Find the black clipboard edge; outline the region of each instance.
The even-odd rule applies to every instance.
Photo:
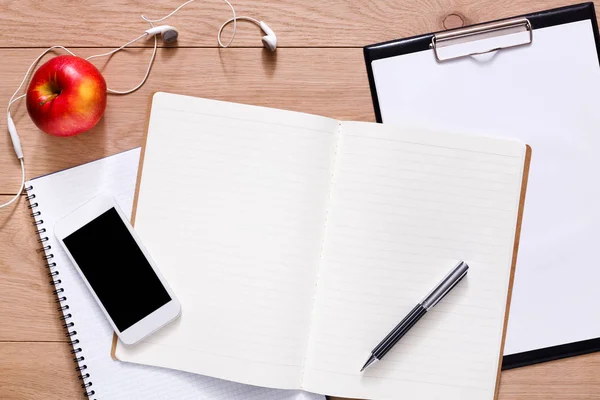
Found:
[[[376,118],[376,122],[381,123],[382,119],[375,84],[372,66],[373,61],[380,59],[422,51],[429,49],[433,35],[442,31],[401,39],[389,41],[367,46],[363,48],[363,53],[366,65],[370,89]],[[594,3],[589,2],[526,14],[520,17],[528,18],[534,30],[547,27],[568,23],[589,19],[591,20],[594,33],[596,48],[600,63],[600,39],[598,31],[598,24],[596,18]],[[494,22],[506,20],[511,18],[505,18],[494,21]],[[472,26],[482,25],[476,24]]]
[[[402,39],[393,40],[363,47],[363,51],[376,120],[379,124],[382,120],[371,62],[376,60],[421,51],[428,50],[434,33],[430,33]],[[538,349],[509,355],[503,357],[502,370],[506,370],[549,361],[591,353],[600,351],[600,337],[586,340]],[[530,20],[533,29],[542,28],[589,19],[591,20],[599,63],[600,66],[600,38],[594,3],[588,2],[522,15]]]
[[[595,338],[576,342],[544,348],[503,356],[502,370],[507,370],[544,362],[596,352],[600,351],[600,338]]]

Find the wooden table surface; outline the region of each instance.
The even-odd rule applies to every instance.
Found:
[[[570,4],[569,0],[283,0],[233,0],[239,15],[249,15],[267,22],[278,35],[279,47],[274,55],[261,48],[259,29],[241,22],[233,49],[217,49],[216,32],[221,23],[230,16],[227,6],[219,0],[203,0],[189,5],[167,22],[180,30],[178,46],[159,49],[152,73],[146,85],[129,96],[110,96],[104,118],[92,131],[74,138],[62,139],[49,136],[37,130],[28,117],[23,103],[16,104],[12,112],[23,143],[28,178],[73,166],[141,145],[148,95],[158,90],[325,115],[333,118],[373,121],[374,117],[361,46],[387,40]],[[0,399],[81,399],[82,395],[62,327],[59,322],[44,263],[34,249],[39,248],[23,195],[17,205],[0,211]],[[117,47],[139,35],[148,27],[139,17],[143,12],[150,18],[162,17],[180,4],[179,0],[108,0],[95,2],[72,0],[3,0],[0,4],[1,27],[0,32],[0,103],[4,106],[20,82],[28,66],[44,48],[54,45],[69,46],[78,55],[86,56]],[[600,399],[600,353],[502,372],[500,399]],[[122,90],[134,86],[143,77],[151,50],[151,41],[107,59],[98,59],[95,63],[104,74],[110,88]],[[20,170],[8,136],[5,132],[0,138],[0,203],[6,202],[18,189]],[[0,131],[6,132],[6,115],[0,112]]]

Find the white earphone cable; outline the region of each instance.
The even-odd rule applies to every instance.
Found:
[[[148,33],[144,33],[138,37],[128,42],[122,46],[118,48],[108,52],[100,54],[93,55],[86,58],[89,61],[91,59],[99,57],[107,56],[117,52],[130,45],[138,41],[148,35]]]
[[[241,19],[241,17],[237,17],[235,10],[232,4],[227,0],[223,0],[230,8],[232,12],[233,17],[224,24],[219,31],[217,38],[218,42],[221,47],[225,48],[231,45],[236,35],[237,29],[237,19]],[[141,16],[143,20],[150,23],[154,23],[161,22],[172,16],[185,6],[195,1],[196,0],[188,0],[177,8],[167,15],[161,18],[155,19],[149,19],[143,15]],[[225,46],[221,41],[221,33],[224,27],[233,21],[234,22],[232,35],[230,39]]]
[[[25,84],[32,70],[39,61],[49,52],[55,49],[61,49],[74,56],[77,55],[63,46],[52,46],[41,53],[31,64],[25,74],[20,84],[9,100],[7,107],[7,116],[10,117],[11,106],[16,102],[27,96],[26,93],[19,96],[17,95]],[[156,55],[157,47],[157,39],[155,35],[154,40],[154,49],[145,75],[141,82],[135,87],[127,91],[118,91],[107,88],[107,92],[117,94],[128,94],[140,88],[146,81],[148,77],[154,60]],[[18,200],[24,189],[25,185],[25,167],[23,158],[19,158],[21,169],[21,183],[17,193],[15,195],[10,201],[0,205],[0,209],[8,206]],[[98,57],[105,56],[112,54],[139,40],[148,35],[145,33],[137,38],[127,43],[119,48],[109,52],[88,57],[87,60]],[[153,23],[149,24],[153,27]]]
[[[19,97],[15,99],[15,97],[21,89],[25,83],[30,73],[34,66],[38,63],[41,58],[49,52],[53,50],[58,48],[62,49],[75,57],[75,54],[68,49],[62,46],[52,46],[43,52],[33,61],[25,74],[23,79],[20,84],[11,97],[7,108],[7,112],[10,113],[10,108],[13,103],[25,95]]]
[[[219,29],[217,36],[218,43],[221,47],[226,48],[231,44],[235,35],[236,29],[237,20],[246,20],[254,23],[260,27],[260,22],[256,19],[250,17],[244,16],[234,16],[235,17],[229,19],[223,23]],[[234,23],[234,31],[231,39],[225,46],[221,41],[221,37],[223,29],[232,22]]]
[[[182,4],[170,13],[167,15],[161,18],[157,19],[149,19],[143,15],[141,16],[143,20],[150,23],[154,23],[161,22],[172,16],[185,6],[195,1],[196,0],[189,0]]]
[[[9,102],[7,109],[7,112],[9,112],[10,108],[12,105],[14,103],[26,96],[26,94],[23,94],[19,96],[10,101]]]
[[[154,34],[154,45],[152,54],[145,74],[143,78],[138,85],[131,89],[124,91],[119,91],[107,88],[107,92],[113,94],[123,95],[132,93],[139,89],[143,85],[144,85],[148,78],[157,52],[158,42],[157,36]],[[131,42],[132,43],[138,40],[147,35],[146,33],[138,38]],[[112,52],[108,52],[111,54],[115,52],[123,49],[126,45],[125,45],[120,48]],[[103,54],[101,55],[92,56],[88,58],[98,57],[109,54]]]
[[[129,94],[139,89],[147,80],[151,71],[152,66],[156,55],[158,44],[157,38],[154,34],[154,45],[153,52],[150,59],[146,72],[143,78],[138,85],[131,89],[124,91],[119,91],[107,88],[107,93],[122,95]],[[93,55],[86,58],[88,61],[94,58],[107,56],[111,55],[140,40],[148,35],[146,31],[145,33],[130,41],[116,49],[109,51],[109,52]],[[150,23],[151,27],[155,27],[154,26],[151,21]]]
[[[231,9],[233,17],[222,24],[218,32],[217,39],[219,46],[225,48],[231,45],[237,32],[237,20],[241,19],[250,21],[260,26],[260,21],[253,18],[242,16],[238,17],[232,4],[227,0],[223,0]],[[10,111],[12,104],[26,96],[27,94],[17,95],[25,83],[35,65],[49,52],[55,49],[61,49],[74,56],[77,56],[73,52],[63,46],[51,46],[39,55],[32,63],[25,74],[22,81],[9,100],[7,107],[7,114],[10,121]],[[145,75],[139,84],[130,90],[123,91],[119,91],[107,88],[107,93],[123,95],[131,93],[137,90],[146,83],[156,56],[158,44],[158,39],[154,34],[154,45],[153,50]],[[88,61],[92,59],[111,55],[142,39],[149,34],[144,32],[144,34],[111,51],[86,57]],[[164,17],[156,19],[149,19],[142,14],[141,18],[153,27],[155,22],[160,22],[172,16],[186,6],[196,0],[188,0]],[[23,192],[25,184],[25,167],[23,159],[21,155],[20,161],[22,173],[21,185],[17,194],[9,202],[0,205],[0,208],[6,207],[16,201]],[[222,30],[233,21],[233,30],[232,35],[227,44],[223,44],[221,40]]]
[[[52,46],[43,52],[32,62],[24,76],[22,81],[9,100],[7,107],[7,116],[10,116],[10,111],[12,104],[26,96],[26,94],[21,95],[15,98],[25,83],[34,66],[38,63],[41,58],[49,52],[55,49],[59,48],[75,56],[75,54],[66,48],[62,46]],[[5,203],[0,205],[0,209],[8,206],[18,200],[24,189],[25,183],[25,167],[23,158],[19,158],[20,163],[21,167],[21,183],[18,191],[13,198],[9,201]]]
[[[25,170],[24,161],[21,157],[20,161],[21,167],[21,184],[19,190],[11,200],[1,205],[0,204],[0,209],[5,207],[8,206],[16,201],[20,196],[24,189],[25,181]]]
[[[237,16],[236,19],[239,20],[244,20],[252,22],[259,26],[260,26],[260,21],[254,18],[247,16]],[[225,25],[231,23],[233,20],[233,18],[232,18],[228,20],[222,25]]]
[[[235,9],[229,0],[223,0],[231,9],[233,17],[225,22],[220,28],[217,35],[218,42],[221,47],[226,47],[230,46],[234,39],[237,31],[237,20],[242,19],[247,20],[259,25],[259,21],[253,18],[243,16],[237,17]],[[76,56],[73,52],[63,46],[52,46],[46,50],[35,59],[28,69],[21,83],[9,100],[7,111],[10,112],[10,106],[17,100],[24,96],[14,99],[26,81],[32,69],[42,57],[50,51],[58,48],[62,49],[72,55]],[[107,88],[107,92],[114,94],[128,94],[133,92],[140,88],[145,83],[148,78],[156,55],[158,43],[155,35],[153,52],[149,62],[145,76],[138,85],[131,89],[126,91],[119,91]],[[117,48],[108,52],[90,56],[85,59],[89,61],[94,58],[108,56],[117,52],[149,35],[145,33]],[[150,19],[143,15],[140,17],[154,27],[153,23],[160,22],[172,16],[184,7],[196,0],[188,0],[164,17],[156,19]],[[221,40],[221,35],[224,28],[231,22],[234,23],[232,36],[227,44],[223,44]]]

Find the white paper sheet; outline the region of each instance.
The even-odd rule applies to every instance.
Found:
[[[505,350],[505,355],[593,338],[600,337],[600,318],[590,318],[589,312],[600,307],[600,270],[597,266],[596,248],[600,242],[600,186],[597,182],[600,169],[600,115],[597,98],[600,88],[600,72],[591,22],[586,20],[535,30],[532,45],[500,51],[490,56],[436,63],[432,50],[377,60],[372,65],[383,123],[405,126],[418,126],[435,129],[518,138],[532,146],[532,161]]]

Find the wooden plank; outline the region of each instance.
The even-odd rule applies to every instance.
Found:
[[[76,366],[73,362],[67,344],[63,343],[0,343],[0,398],[4,400],[45,399],[82,399],[83,391],[80,387],[81,381],[77,380]]]
[[[585,355],[502,372],[501,381],[500,400],[512,399],[541,400],[597,400],[600,396],[600,353]]]
[[[301,0],[235,0],[234,4],[238,15],[247,15],[265,21],[277,34],[280,47],[320,47],[347,46],[360,47],[368,44],[440,30],[462,24],[472,24],[580,2],[575,0],[508,0],[500,2],[493,0],[384,0],[372,1],[350,0],[346,1],[332,0],[311,1]],[[150,26],[139,17],[143,12],[150,18],[160,18],[181,4],[183,0],[154,1],[144,0],[83,2],[77,0],[13,0],[0,2],[0,14],[3,18],[3,28],[0,32],[0,47],[47,47],[58,44],[69,46],[101,46],[118,47],[141,34]],[[222,0],[193,2],[164,23],[178,27],[180,34],[179,46],[217,47],[216,34],[221,24],[232,15],[228,7]],[[246,22],[240,24],[235,46],[260,46],[260,29]]]
[[[40,132],[28,117],[24,102],[16,103],[13,109],[13,118],[19,131],[24,151],[28,178],[73,166],[141,145],[149,94],[155,91],[167,91],[210,98],[319,114],[339,119],[374,120],[371,98],[361,49],[283,49],[275,55],[267,54],[258,49],[235,49],[225,52],[214,49],[161,49],[148,82],[138,91],[127,96],[110,95],[105,116],[92,131],[72,138],[56,138]],[[103,59],[97,64],[103,71],[109,87],[121,90],[135,86],[144,74],[150,53],[150,49],[137,49],[117,55],[107,65]],[[21,81],[24,67],[37,55],[37,50],[2,49],[0,53],[4,65],[0,72],[0,99],[8,99]],[[20,182],[20,167],[12,149],[9,136],[3,133],[0,137],[0,194],[15,193]],[[0,131],[6,132],[6,121],[4,114],[0,114]],[[80,49],[82,55],[91,54],[94,49]]]
[[[40,247],[29,212],[23,195],[18,204],[10,209],[0,211],[0,293],[2,293],[0,304],[0,341],[66,341],[58,316],[54,299],[45,264],[40,255],[34,250]],[[10,200],[9,196],[0,196],[0,203]]]
[[[64,343],[0,343],[0,398],[8,400],[55,398],[67,400],[81,400],[81,388],[79,387],[68,345]],[[600,391],[600,353],[588,355],[503,372],[499,400],[596,400]],[[332,398],[329,400],[345,400],[338,398]]]

